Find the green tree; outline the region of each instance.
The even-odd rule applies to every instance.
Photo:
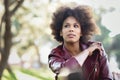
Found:
[[[112,43],[110,49],[113,53],[114,54],[116,55],[116,59],[118,63],[120,69],[120,41],[119,43],[120,39],[120,34],[119,34],[114,37],[113,38]]]

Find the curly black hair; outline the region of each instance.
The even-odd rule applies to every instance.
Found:
[[[100,29],[99,28],[96,24],[93,18],[92,8],[86,5],[80,5],[72,8],[67,6],[62,6],[58,8],[56,12],[53,13],[52,22],[50,26],[52,31],[52,34],[57,41],[62,42],[63,42],[63,38],[64,37],[60,36],[60,31],[62,30],[62,26],[64,21],[67,17],[72,16],[80,23],[81,27],[82,35],[80,39],[81,42],[87,42],[90,38],[91,40],[91,38],[94,34],[98,34],[100,33]]]

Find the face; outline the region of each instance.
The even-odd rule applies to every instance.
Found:
[[[79,22],[78,24],[78,22],[74,17],[70,16],[71,17],[66,18],[63,23],[62,28],[62,32],[61,30],[60,35],[63,37],[64,41],[64,42],[68,42],[72,43],[79,42],[80,36],[82,35],[81,32],[81,27]]]

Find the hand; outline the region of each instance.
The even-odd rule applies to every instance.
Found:
[[[93,53],[93,50],[94,52],[97,48],[100,52],[100,55],[102,55],[101,52],[102,46],[101,48],[101,43],[99,42],[94,42],[96,43],[92,43],[88,48],[89,54],[90,57]]]

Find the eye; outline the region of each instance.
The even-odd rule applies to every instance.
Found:
[[[75,24],[74,27],[75,28],[79,28],[79,26]]]
[[[71,27],[68,25],[63,26],[66,28],[67,28]]]

